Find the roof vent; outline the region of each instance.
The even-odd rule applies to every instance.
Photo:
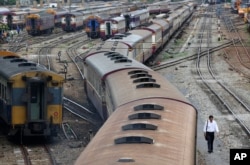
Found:
[[[129,120],[140,119],[161,119],[161,115],[160,115],[153,113],[135,113],[137,114],[133,114],[128,116]]]
[[[111,55],[113,54],[116,54],[116,52],[108,52],[103,54],[106,56]]]
[[[136,79],[133,81],[134,83],[143,82],[156,82],[156,80],[151,78],[147,78],[149,77],[145,78],[140,78]]]
[[[133,124],[129,124],[122,126],[122,129],[125,130],[156,130],[157,128],[158,127],[152,124],[139,123],[135,123]]]
[[[141,104],[143,105],[139,105],[135,107],[134,108],[135,111],[144,110],[162,110],[165,108],[163,106],[155,104]]]
[[[117,49],[114,47],[112,47],[111,50],[114,51]]]
[[[19,67],[32,66],[36,66],[36,64],[35,63],[25,62],[27,63],[22,63],[18,64]]]
[[[15,56],[6,56],[2,58],[5,59],[14,59],[19,58],[21,57]]]
[[[144,77],[152,77],[152,76],[146,73],[137,73],[139,74],[135,74],[131,76],[131,78],[135,78]]]
[[[151,138],[140,136],[126,136],[128,137],[123,137],[115,139],[115,144],[127,144],[136,143],[140,143],[153,144],[153,139]]]
[[[140,84],[135,87],[137,88],[160,88],[160,85],[155,83],[142,83],[144,84]]]
[[[144,73],[149,73],[147,71],[143,70],[135,70],[128,72],[129,76],[131,74]]]
[[[125,158],[121,158],[117,161],[120,162],[125,162],[123,163],[130,162],[134,162],[136,161],[132,158],[128,158],[124,157]]]
[[[27,62],[29,60],[19,58],[15,58],[17,59],[14,59],[10,61],[11,63],[20,62]]]
[[[114,62],[117,63],[126,63],[128,62],[132,63],[132,60],[126,59],[128,58],[122,58],[124,59],[119,59]]]
[[[111,60],[121,59],[125,57],[121,55],[109,55],[111,56],[107,56],[111,58]]]

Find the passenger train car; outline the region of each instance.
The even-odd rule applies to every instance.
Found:
[[[130,12],[122,13],[121,16],[123,16],[125,18],[126,26],[126,31],[129,30],[133,29],[148,22],[149,18],[149,13],[147,9],[140,9],[142,10],[138,10]]]
[[[68,32],[71,31],[75,31],[81,29],[83,29],[83,17],[81,13],[77,12],[72,12],[68,13],[63,16],[62,15],[61,25],[63,30]]]
[[[100,37],[103,41],[104,40],[108,39],[114,36],[115,34],[120,33],[124,33],[126,32],[126,28],[125,19],[124,17],[118,16],[119,17],[109,18],[105,20],[104,19],[102,23],[101,21],[100,30]]]
[[[1,65],[0,70],[0,117],[6,124],[8,131],[8,135],[13,135],[20,134],[23,136],[47,136],[47,137],[56,135],[62,122],[62,106],[63,84],[64,80],[62,76],[48,70],[41,66],[21,58],[15,53],[4,51],[0,51],[0,61]]]
[[[192,15],[194,9],[192,3],[188,4],[185,4],[181,6],[167,18],[159,19],[155,19],[151,20],[151,25],[135,29],[127,32],[123,34],[117,34],[113,37],[107,40],[108,42],[117,41],[121,42],[128,46],[129,54],[128,52],[128,57],[131,58],[135,59],[143,63],[144,63],[163,47],[166,42],[183,24],[186,20],[188,18]]]
[[[175,165],[179,164],[194,165],[196,160],[196,130],[197,114],[196,110],[185,98],[180,92],[163,77],[137,61],[127,57],[128,52],[123,43],[115,42],[105,42],[97,46],[83,59],[85,80],[85,88],[88,96],[95,106],[103,119],[107,120],[99,131],[84,150],[75,163],[75,165],[81,165],[86,164],[88,165],[117,164],[121,163],[150,165],[154,164],[161,165]]]
[[[161,165],[180,165],[178,164],[192,165],[196,164],[196,138],[197,112],[194,106],[171,84],[162,76],[141,63],[152,55],[152,51],[156,51],[160,48],[159,44],[164,40],[165,35],[169,35],[170,29],[182,23],[175,22],[175,26],[168,24],[168,22],[163,20],[154,20],[154,24],[144,28],[133,30],[123,34],[117,34],[114,40],[110,39],[98,45],[91,49],[87,56],[83,57],[83,68],[85,77],[84,84],[88,99],[91,100],[102,118],[106,121],[102,127],[77,159],[74,165],[87,165],[120,164],[124,163],[129,164],[137,164],[150,165],[154,164]],[[179,21],[185,21],[186,16],[184,11],[179,12],[183,14]],[[131,51],[132,47],[135,50]]]
[[[39,35],[44,33],[48,33],[48,34],[52,33],[52,32],[55,27],[54,15],[50,14],[46,12],[40,12],[42,13],[34,14],[30,14],[26,16],[26,30],[28,34],[33,35]]]
[[[18,27],[22,29],[25,27],[25,17],[27,16],[28,12],[24,11],[13,11],[7,14],[3,15],[2,19],[4,24],[8,25],[9,29],[11,29],[12,30],[17,28]]]

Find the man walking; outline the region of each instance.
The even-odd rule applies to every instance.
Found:
[[[218,133],[219,131],[218,126],[216,122],[216,121],[213,120],[213,116],[211,115],[210,115],[208,120],[205,123],[203,131],[204,131],[204,135],[207,141],[208,148],[208,152],[211,153],[213,152],[213,147],[214,135],[216,131]]]

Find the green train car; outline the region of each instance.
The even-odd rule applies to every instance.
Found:
[[[55,136],[60,128],[62,121],[62,110],[63,88],[64,78],[61,76],[45,68],[23,58],[14,53],[6,51],[0,51],[0,117],[4,122],[7,125],[8,135],[15,135],[19,133],[23,136],[44,136],[46,137]]]

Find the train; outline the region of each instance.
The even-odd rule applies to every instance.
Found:
[[[0,51],[0,61],[1,65],[0,72],[0,118],[6,127],[6,134],[9,136],[21,135],[23,137],[34,137],[32,136],[51,137],[56,136],[61,126],[63,116],[62,111],[63,89],[64,78],[56,73],[48,70],[43,66],[37,64],[22,58],[18,54],[7,51]]]
[[[83,21],[83,17],[81,13],[77,12],[72,12],[68,13],[62,16],[61,25],[62,29],[67,32],[81,30],[79,29],[83,29],[84,25]]]
[[[177,164],[194,165],[196,160],[196,136],[197,114],[195,107],[191,105],[181,93],[162,76],[152,70],[136,60],[127,57],[128,51],[125,45],[116,41],[112,42],[105,42],[99,45],[89,54],[83,58],[85,80],[84,84],[88,97],[96,107],[102,118],[106,121],[75,162],[75,165],[90,164],[96,165],[109,164],[118,164],[124,162],[129,163],[149,165],[155,164],[160,165],[173,165]]]
[[[143,63],[147,62],[150,58],[151,57],[163,48],[165,44],[173,35],[193,13],[194,7],[193,3],[189,3],[178,7],[178,10],[176,10],[168,16],[168,18],[159,19],[155,19],[151,20],[151,25],[135,29],[130,31],[123,34],[115,34],[114,36],[107,40],[108,42],[117,41],[127,45],[129,50],[128,55],[129,58],[133,58]]]
[[[197,109],[169,82],[162,76],[137,60],[142,48],[147,48],[151,54],[153,50],[160,49],[160,47],[152,44],[153,34],[156,40],[162,41],[164,36],[156,34],[156,30],[166,23],[165,33],[159,32],[159,34],[166,34],[171,32],[171,28],[176,28],[183,22],[174,22],[170,25],[164,20],[159,21],[146,28],[138,29],[127,32],[122,35],[136,35],[138,39],[127,38],[126,41],[132,43],[129,45],[137,45],[136,49],[130,57],[130,46],[122,41],[109,39],[93,47],[87,55],[82,57],[84,74],[85,75],[84,88],[88,98],[93,104],[102,118],[105,122],[104,124],[77,159],[74,165],[81,165],[86,164],[90,165],[115,164],[123,164],[121,163],[150,165],[154,164],[161,165],[177,165],[179,164],[192,165],[196,164]],[[183,21],[188,16],[181,12],[184,18],[169,17],[175,19],[172,21]],[[149,40],[141,40],[138,36],[144,37]],[[192,9],[192,5],[190,4],[183,7],[188,7]],[[178,13],[174,13],[179,17]]]
[[[28,34],[31,35],[35,36],[36,35],[47,34],[51,34],[53,31],[55,27],[55,24],[54,15],[50,14],[46,12],[39,12],[41,13],[33,14],[27,14],[25,22],[26,22],[26,26],[25,27]]]

